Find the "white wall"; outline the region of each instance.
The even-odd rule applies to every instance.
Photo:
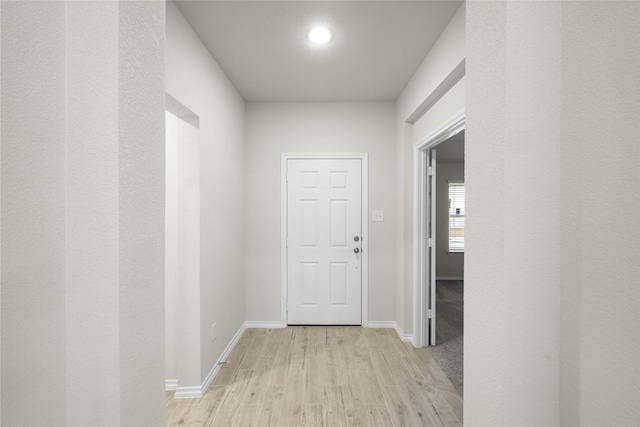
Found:
[[[495,5],[482,7],[468,4],[467,41],[468,45],[467,72],[466,187],[467,211],[475,214],[466,216],[465,317],[465,415],[478,424],[517,425],[559,425],[559,343],[560,309],[558,250],[559,244],[559,177],[560,3],[541,4]],[[496,22],[490,31],[479,22]],[[486,349],[491,348],[493,357],[488,357]]]
[[[3,425],[156,425],[164,423],[162,383],[163,361],[163,309],[164,89],[164,2],[3,2],[1,6],[2,34],[2,127],[0,159],[2,174],[1,214],[2,283],[2,348],[1,421]]]
[[[561,373],[560,377],[561,425],[603,425],[640,426],[640,255],[640,79],[640,2],[589,2],[585,4],[570,2],[562,5],[561,72],[561,176],[560,227],[562,231],[560,248],[562,315],[560,338]]]
[[[118,92],[112,89],[118,84],[118,63],[112,60],[118,56],[118,5],[104,3],[91,6],[75,5],[66,9],[67,62],[74,65],[66,70],[66,90],[67,102],[65,198],[66,220],[66,267],[67,369],[68,387],[67,396],[68,424],[75,425],[97,418],[110,422],[118,422],[119,414],[119,331],[113,327],[118,325],[119,305],[118,270],[119,266],[118,146],[112,142],[118,139]],[[95,382],[102,382],[106,378],[110,379],[104,385],[106,392],[104,409],[90,407],[90,396]],[[103,100],[99,108],[86,108],[90,97]],[[87,344],[92,345],[89,358]],[[101,313],[96,310],[98,303],[102,309]],[[89,145],[86,135],[92,135]]]
[[[640,87],[640,4],[633,2],[542,3],[520,2],[469,2],[467,6],[467,74],[466,181],[468,214],[466,226],[465,303],[465,423],[472,425],[599,425],[634,426],[639,424],[640,296],[638,260],[640,256],[639,191]]]
[[[464,253],[449,253],[448,235],[449,235],[449,203],[448,185],[449,181],[464,182],[464,163],[437,163],[436,170],[436,275],[438,278],[445,277],[463,277],[464,273]]]
[[[173,2],[168,2],[167,7],[167,43],[166,92],[199,117],[201,209],[200,214],[201,241],[200,246],[200,352],[196,349],[183,349],[200,354],[201,381],[207,376],[226,347],[245,320],[244,259],[244,102],[234,87],[188,24]],[[217,323],[217,339],[211,343],[210,332],[212,323]],[[200,384],[180,384],[180,386],[195,386]]]
[[[412,141],[415,146],[431,133],[457,113],[465,108],[466,94],[466,79],[464,76],[447,90],[420,118],[416,120],[411,129]]]
[[[280,166],[282,153],[369,153],[369,210],[384,210],[385,222],[369,222],[369,321],[394,321],[394,301],[395,255],[394,251],[396,210],[395,199],[394,104],[389,102],[328,103],[249,103],[247,107],[246,192],[246,303],[247,321],[281,322],[280,233]]]
[[[464,65],[465,53],[465,4],[462,4],[436,43],[405,88],[396,103],[396,146],[398,157],[397,205],[401,207],[397,225],[399,236],[396,252],[398,267],[396,279],[396,318],[403,331],[407,334],[413,334],[413,234],[413,143],[427,135],[443,122],[464,108],[464,83],[456,80],[448,81]],[[424,116],[415,126],[410,124]]]
[[[64,235],[65,213],[65,120],[65,42],[64,25],[65,5],[58,3],[3,2],[1,6],[2,40],[1,100],[2,106],[1,128],[2,216],[1,232],[2,274],[1,281],[2,351],[1,424],[6,425],[33,424],[66,424],[66,404],[65,240]]]

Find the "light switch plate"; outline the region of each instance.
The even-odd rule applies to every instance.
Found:
[[[383,222],[384,220],[384,211],[380,210],[374,210],[373,213],[373,221],[376,222]]]

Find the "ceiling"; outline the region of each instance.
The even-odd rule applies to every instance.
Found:
[[[464,163],[464,153],[465,131],[463,130],[436,146],[436,159],[438,163]]]
[[[396,99],[446,26],[462,2],[458,0],[440,1],[423,0],[411,1],[368,1],[364,0],[340,1],[197,1],[177,0],[176,4],[192,27],[246,101],[375,101]],[[308,31],[316,24],[323,24],[333,32],[333,39],[325,45],[311,45],[307,38]]]

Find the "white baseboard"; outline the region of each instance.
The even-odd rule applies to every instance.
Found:
[[[402,330],[400,326],[396,322],[395,329],[395,330],[401,340],[400,341],[413,343],[413,335],[411,334],[405,334]]]
[[[409,342],[413,343],[413,336],[410,334],[405,334],[400,327],[397,322],[393,321],[369,321],[367,327],[372,328],[390,328],[395,330],[402,342]]]
[[[287,326],[280,322],[264,321],[249,321],[245,322],[245,327],[248,328],[260,328],[275,329],[284,328]]]
[[[177,379],[166,379],[165,382],[165,390],[168,391],[173,391],[177,389],[178,381]]]
[[[174,395],[174,399],[198,398],[201,398],[204,394],[201,386],[194,386],[190,387],[176,387]]]
[[[392,321],[369,321],[366,327],[371,328],[388,328],[395,329],[397,324],[396,322]]]
[[[221,363],[225,361],[246,329],[246,323],[243,323],[229,343],[201,385],[192,387],[176,387],[174,397],[175,399],[186,398],[199,398],[203,397],[215,377],[219,371]]]
[[[464,280],[464,276],[436,276],[436,280],[449,281],[447,280],[456,281],[462,281]]]

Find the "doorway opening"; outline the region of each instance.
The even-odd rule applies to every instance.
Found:
[[[437,158],[437,168],[434,174],[436,192],[430,196],[435,210],[435,232],[436,236],[435,247],[436,256],[435,267],[435,331],[435,345],[429,348],[430,353],[449,378],[453,385],[462,395],[463,375],[464,260],[465,200],[464,165],[464,138],[465,134],[464,130],[432,148],[432,157]]]
[[[193,397],[184,392],[188,387],[201,382],[200,373],[200,169],[199,122],[198,117],[167,94],[165,122],[166,131],[165,176],[165,390],[176,390],[175,397]]]
[[[414,251],[414,264],[416,304],[415,319],[415,346],[430,346],[430,352],[462,396],[463,366],[463,316],[465,187],[464,182],[464,143],[465,115],[463,110],[416,144],[414,149],[415,227],[417,234]]]

